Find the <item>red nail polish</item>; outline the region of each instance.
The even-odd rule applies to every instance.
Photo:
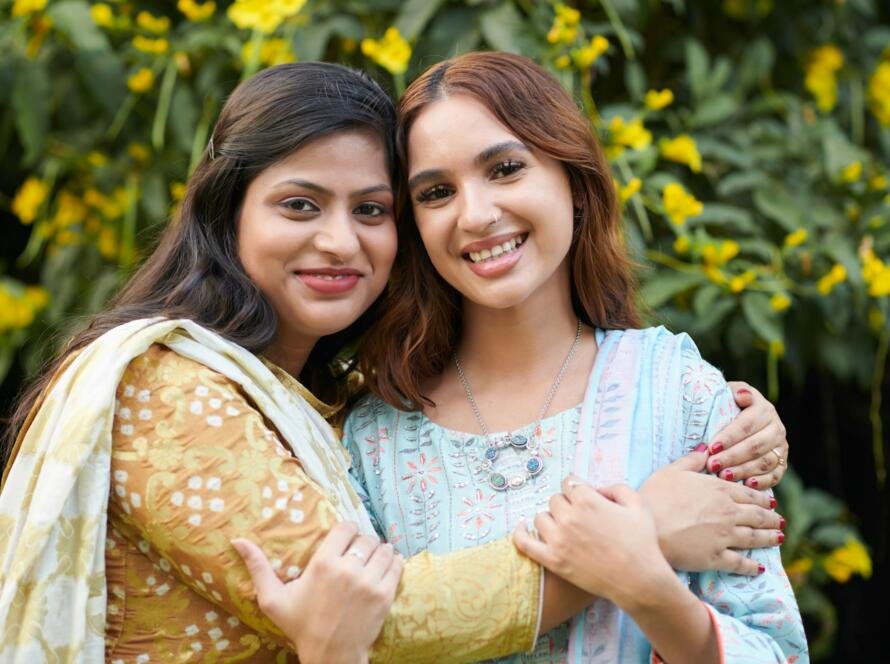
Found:
[[[765,571],[765,567],[764,565],[759,563],[758,566],[758,575],[760,575],[764,573]]]
[[[734,475],[732,471],[731,470],[727,470],[724,474],[724,479],[727,481],[733,481],[734,479]]]
[[[757,489],[759,483],[757,479],[752,477],[749,481],[749,486],[752,488]]]
[[[701,443],[695,447],[694,450],[696,452],[703,452],[708,449],[707,448],[707,444],[703,443]]]
[[[783,532],[779,531],[778,534],[778,544],[781,545],[785,540],[785,536]]]
[[[715,461],[711,464],[710,468],[712,473],[717,473],[721,470],[722,466],[722,465],[719,461]]]
[[[780,517],[780,521],[779,526],[780,530],[784,530],[786,526],[786,521],[784,517]]]
[[[769,500],[770,508],[774,510],[777,506],[777,501],[774,497],[770,497]]]
[[[719,442],[717,442],[711,445],[711,452],[712,454],[716,454],[722,451],[724,448],[723,444]]]

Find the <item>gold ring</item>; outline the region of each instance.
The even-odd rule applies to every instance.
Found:
[[[778,448],[774,448],[770,450],[772,451],[771,452],[776,455],[778,462],[778,466],[786,466],[786,461],[784,457],[779,453]]]

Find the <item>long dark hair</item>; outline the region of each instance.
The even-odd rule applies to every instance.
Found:
[[[617,201],[609,166],[588,121],[568,93],[551,74],[528,58],[501,52],[477,52],[461,55],[433,66],[408,86],[399,104],[396,136],[400,159],[407,160],[408,133],[422,109],[450,94],[469,95],[487,107],[503,125],[528,145],[561,162],[567,174],[576,205],[575,232],[569,255],[573,307],[577,316],[587,325],[608,329],[640,327],[640,318],[635,305],[635,282],[631,262],[624,245]],[[462,322],[460,294],[441,277],[431,263],[413,219],[408,203],[399,215],[399,253],[393,270],[392,285],[379,320],[363,340],[361,364],[371,390],[396,408],[418,409],[431,402],[421,393],[425,380],[442,372],[458,342]]]
[[[76,335],[22,395],[11,416],[2,456],[4,461],[29,412],[65,358],[85,346],[110,329],[133,320],[158,316],[192,319],[253,353],[261,353],[271,343],[278,323],[274,309],[245,272],[237,254],[236,230],[240,207],[248,185],[260,172],[312,141],[339,131],[357,129],[368,130],[381,140],[392,182],[397,182],[398,172],[393,132],[395,117],[394,104],[384,90],[364,72],[333,64],[308,62],[282,65],[266,69],[240,84],[227,100],[216,123],[209,146],[190,179],[177,217],[166,228],[157,247],[106,310],[98,314]],[[332,371],[332,362],[339,350],[357,340],[373,318],[377,303],[347,329],[321,339],[313,348],[299,379],[322,399],[338,399],[346,377],[344,370]]]

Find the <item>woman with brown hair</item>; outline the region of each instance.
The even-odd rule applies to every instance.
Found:
[[[598,598],[584,613],[540,639],[534,652],[509,661],[645,661],[657,652],[669,662],[778,661],[807,656],[802,624],[776,547],[783,539],[779,519],[764,548],[737,552],[734,561],[757,566],[759,577],[744,578],[717,571],[675,575],[660,548],[654,519],[666,505],[635,489],[672,461],[713,438],[738,412],[722,374],[702,360],[690,338],[658,328],[641,329],[630,262],[625,251],[610,170],[584,116],[553,77],[528,59],[504,53],[471,53],[434,65],[410,85],[400,103],[397,145],[407,165],[407,190],[414,213],[400,215],[400,245],[391,288],[381,318],[367,336],[361,353],[373,395],[357,404],[343,430],[381,531],[406,556],[425,550],[442,554],[502,537],[518,526],[516,542],[528,555]],[[540,540],[529,535],[522,523],[533,523]],[[733,546],[749,549],[747,536]],[[697,516],[694,496],[687,508]]]

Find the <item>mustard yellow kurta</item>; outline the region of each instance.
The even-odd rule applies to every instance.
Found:
[[[259,612],[248,575],[229,541],[244,536],[260,543],[283,579],[297,576],[337,517],[336,508],[306,473],[275,430],[236,382],[157,343],[131,362],[118,386],[112,433],[111,480],[105,555],[107,592],[106,659],[112,662],[175,661],[283,661],[294,655],[283,637]],[[485,659],[532,647],[538,614],[540,571],[505,539],[486,546],[442,556],[422,554],[408,560],[397,597],[371,657],[376,661],[437,662]]]

